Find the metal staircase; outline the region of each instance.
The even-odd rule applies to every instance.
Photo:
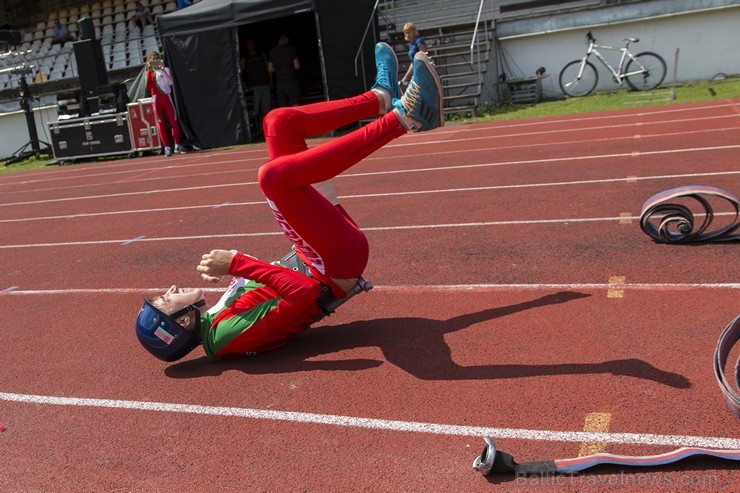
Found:
[[[381,39],[391,45],[398,54],[400,75],[409,67],[408,45],[403,36],[403,25],[407,22],[413,22],[426,43],[428,51],[432,57],[443,84],[445,114],[464,113],[474,114],[482,104],[484,81],[488,67],[493,37],[493,21],[492,2],[483,0],[460,0],[454,3],[447,0],[386,0],[378,3],[378,21]]]

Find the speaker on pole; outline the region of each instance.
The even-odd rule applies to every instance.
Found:
[[[100,40],[96,39],[86,39],[72,43],[75,54],[80,82],[83,91],[88,94],[96,90],[98,86],[102,86],[107,84],[107,73],[104,61]]]
[[[80,40],[73,43],[74,50],[81,89],[80,108],[80,116],[88,116],[99,111],[98,87],[107,85],[107,73],[100,40],[96,39],[93,21],[88,17],[83,17],[78,21]]]
[[[95,33],[93,19],[89,17],[82,17],[77,21],[80,40],[91,39],[96,39]]]

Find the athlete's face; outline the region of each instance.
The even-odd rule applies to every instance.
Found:
[[[179,288],[174,284],[162,295],[156,299],[158,308],[163,312],[167,314],[171,314],[187,306],[195,303],[204,298],[204,294],[203,289],[197,288]]]

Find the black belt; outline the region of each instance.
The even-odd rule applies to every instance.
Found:
[[[345,297],[339,298],[333,295],[331,287],[325,283],[321,283],[322,287],[322,291],[315,301],[316,305],[322,310],[325,316],[328,316],[335,312],[337,308],[354,296],[362,292],[370,291],[373,287],[372,283],[360,277],[357,282],[347,293]],[[296,251],[293,249],[279,260],[280,265],[310,277],[314,277],[307,266],[298,255]]]

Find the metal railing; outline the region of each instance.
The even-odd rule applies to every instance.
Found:
[[[363,46],[365,42],[370,26],[371,26],[376,14],[380,0],[376,0],[374,6],[372,10],[365,29],[361,40],[358,47],[354,60],[354,64],[355,76],[358,76],[358,59],[362,60],[362,76],[364,85],[366,86],[365,63],[364,64]],[[373,37],[375,34],[373,31]]]

